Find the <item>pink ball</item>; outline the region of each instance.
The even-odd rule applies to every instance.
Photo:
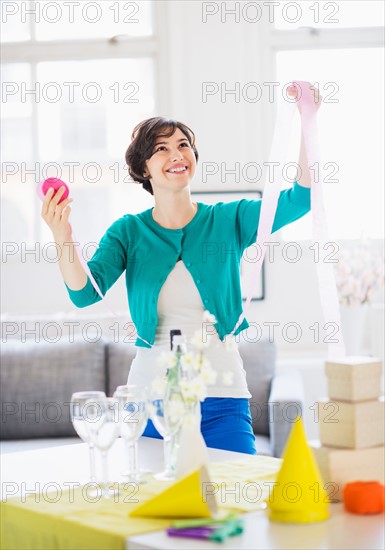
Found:
[[[54,187],[53,188],[56,193],[61,186],[65,186],[65,190],[59,202],[59,203],[66,199],[69,195],[69,189],[66,183],[61,180],[57,178],[52,177],[45,180],[38,185],[37,190],[39,197],[43,200],[50,187]]]

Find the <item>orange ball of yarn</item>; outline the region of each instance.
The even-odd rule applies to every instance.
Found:
[[[385,486],[376,481],[356,481],[345,485],[343,492],[343,497],[346,510],[356,514],[374,514],[379,513],[385,510]]]

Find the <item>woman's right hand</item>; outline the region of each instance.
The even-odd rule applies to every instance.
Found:
[[[68,220],[72,208],[68,205],[74,200],[69,198],[68,198],[58,204],[65,190],[64,186],[61,186],[54,194],[54,189],[50,187],[43,201],[41,215],[51,230],[56,242],[68,242],[71,240],[72,232],[72,228]]]

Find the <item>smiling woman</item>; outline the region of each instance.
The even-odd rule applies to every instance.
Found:
[[[233,384],[227,387],[222,380],[211,386],[208,396],[202,405],[202,433],[208,446],[255,454],[255,443],[248,400],[250,396],[242,361],[237,345],[229,349],[225,338],[234,330],[242,310],[242,298],[239,266],[244,250],[256,241],[262,200],[239,200],[211,205],[191,202],[190,183],[195,173],[198,157],[193,130],[181,122],[155,116],[137,125],[132,134],[132,141],[125,154],[130,176],[155,198],[155,207],[135,215],[127,214],[112,224],[103,237],[88,266],[103,296],[125,270],[130,312],[137,331],[137,354],[130,368],[128,383],[149,387],[153,379],[160,375],[157,359],[169,348],[170,330],[179,329],[189,341],[197,331],[203,332],[202,317],[206,310],[215,318],[212,324],[214,331],[206,359],[219,371],[232,373]],[[60,266],[71,301],[78,307],[86,307],[101,299],[74,253],[70,258],[64,252],[60,259]],[[64,250],[72,240],[69,219],[69,198],[60,202],[64,190],[59,190],[54,196],[49,193],[44,200],[42,214],[52,231],[56,243]],[[280,192],[273,232],[306,214],[310,208],[310,189],[294,181],[293,187]],[[219,251],[204,253],[206,244],[223,242],[232,253],[223,256]],[[150,421],[144,435],[161,437]],[[238,334],[250,326],[245,318],[233,335]],[[223,424],[223,411],[226,411],[226,425]]]
[[[196,165],[199,156],[195,146],[195,136],[191,129],[182,123],[160,117],[154,117],[143,122],[134,129],[132,136],[132,142],[127,151],[126,158],[130,174],[134,180],[142,184],[145,189],[155,197],[155,207],[152,213],[153,219],[165,228],[174,229],[181,228],[191,221],[197,210],[197,205],[191,203],[189,184],[195,173]]]
[[[126,161],[129,168],[129,172],[134,181],[142,184],[144,189],[150,193],[154,194],[152,185],[150,181],[153,170],[157,171],[157,166],[161,164],[162,160],[169,163],[168,172],[170,173],[177,169],[190,166],[190,170],[194,164],[194,172],[196,163],[199,157],[198,152],[195,146],[195,136],[192,130],[184,124],[173,120],[160,117],[153,117],[137,125],[134,129],[132,135],[132,141],[126,152]],[[195,159],[195,163],[191,157],[187,152],[186,164],[181,166],[177,164],[178,154],[176,152],[176,159],[172,165],[166,156],[170,153],[170,148],[178,146],[181,149],[186,148],[194,153]],[[195,174],[191,173],[190,180]]]

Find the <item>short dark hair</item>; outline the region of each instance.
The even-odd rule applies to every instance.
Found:
[[[134,129],[131,136],[131,143],[126,151],[125,158],[128,168],[129,173],[134,181],[141,184],[146,191],[153,195],[153,190],[150,180],[145,178],[143,174],[145,170],[145,162],[152,156],[154,147],[157,139],[160,134],[166,137],[172,136],[175,132],[177,128],[186,136],[195,155],[197,162],[199,157],[195,144],[195,136],[193,131],[186,125],[176,120],[163,117],[154,117],[145,120],[138,124]]]

